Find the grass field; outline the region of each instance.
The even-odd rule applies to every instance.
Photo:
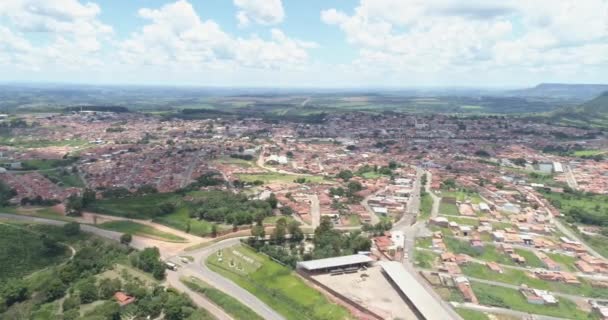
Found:
[[[146,237],[165,241],[174,242],[184,242],[187,241],[183,238],[170,233],[164,232],[150,226],[135,222],[131,221],[111,221],[96,225],[104,229]]]
[[[457,200],[457,201],[464,202],[468,200],[472,202],[470,203],[477,204],[481,202],[482,202],[480,197],[477,193],[468,191],[452,191],[442,190],[441,193],[441,197],[448,198],[453,198]]]
[[[160,193],[143,196],[135,197],[129,197],[114,199],[104,199],[95,201],[92,205],[90,209],[92,211],[105,214],[130,218],[147,219],[151,219],[152,217],[150,213],[157,209],[162,204],[168,202],[175,202],[179,200],[179,196],[171,193]]]
[[[263,318],[258,315],[251,309],[236,299],[209,285],[200,279],[193,277],[189,277],[187,278],[180,278],[180,281],[193,290],[203,295],[225,311],[236,320],[263,320]]]
[[[589,319],[587,313],[577,308],[576,304],[570,300],[563,298],[559,298],[559,303],[555,306],[536,305],[528,303],[522,294],[517,290],[494,286],[472,282],[472,287],[480,303],[480,304],[512,309],[524,312],[570,319]]]
[[[221,251],[221,257],[216,254],[209,257],[206,262],[211,269],[227,277],[262,300],[275,310],[288,319],[341,319],[348,319],[352,318],[346,309],[330,302],[319,292],[305,284],[298,276],[294,275],[292,270],[270,260],[264,256],[260,255],[249,249],[242,246],[236,246]]]
[[[432,211],[433,199],[431,195],[426,192],[421,193],[420,206],[420,214],[418,218],[418,220],[427,220],[430,218]]]
[[[462,253],[466,254],[478,259],[486,261],[492,261],[506,265],[517,265],[509,256],[498,250],[495,246],[488,244],[485,245],[483,249],[476,249],[470,246],[469,243],[448,236],[444,238],[444,242],[449,250],[457,254]],[[542,268],[544,265],[533,252],[521,249],[515,249],[515,253],[520,255],[526,259],[526,265],[535,268]]]
[[[415,265],[420,268],[426,269],[430,269],[432,268],[435,261],[437,260],[438,256],[437,254],[428,251],[422,250],[416,250],[414,253],[414,257]]]
[[[501,282],[506,284],[517,285],[525,284],[532,288],[557,292],[585,297],[599,298],[608,299],[608,288],[594,287],[588,282],[581,279],[581,285],[571,285],[559,282],[546,281],[528,276],[524,271],[505,268],[502,274],[494,272],[485,266],[480,264],[473,263],[462,266],[461,269],[465,275],[475,278]]]
[[[445,214],[448,215],[459,215],[459,211],[457,206],[444,198],[440,201],[439,213]]]
[[[573,152],[573,155],[577,157],[588,157],[592,156],[605,154],[608,153],[607,151],[603,150],[579,150]]]
[[[172,213],[167,215],[155,218],[153,221],[167,226],[173,228],[186,232],[188,229],[188,224],[190,224],[190,228],[189,233],[200,236],[207,236],[211,233],[212,225],[214,224],[208,221],[191,218],[189,214],[189,208],[185,206],[182,206]],[[224,230],[231,227],[224,225],[218,225],[218,230]]]
[[[64,187],[71,187],[82,188],[85,186],[84,183],[78,174],[71,173],[67,174],[62,174],[56,170],[52,170],[50,171],[44,172],[44,176],[52,181],[57,184]]]
[[[320,183],[326,181],[323,176],[299,176],[280,173],[268,172],[270,173],[250,174],[238,174],[237,177],[242,181],[247,182],[262,181],[265,183],[270,183],[279,182],[288,183],[293,182],[297,179],[302,178],[306,179],[306,182],[313,183]]]
[[[456,312],[465,320],[488,320],[490,319],[485,313],[478,311],[460,308],[455,308]]]
[[[65,247],[61,245],[54,249],[45,246],[40,234],[34,232],[13,224],[5,224],[0,222],[0,281],[10,278],[19,278],[36,270],[65,261],[70,255],[70,251]]]

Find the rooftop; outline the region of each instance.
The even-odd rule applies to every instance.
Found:
[[[298,268],[302,268],[308,270],[316,270],[328,268],[332,268],[357,264],[368,263],[372,262],[374,260],[368,256],[359,254],[345,256],[328,258],[324,259],[313,260],[298,262],[297,265]]]
[[[381,261],[379,264],[400,290],[410,301],[425,319],[451,319],[454,317],[449,313],[448,313],[438,300],[429,293],[404,267],[401,263],[394,261]]]

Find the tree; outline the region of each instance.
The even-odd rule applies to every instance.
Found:
[[[213,223],[211,227],[211,235],[213,238],[217,237],[218,233],[218,227],[216,223]]]
[[[48,282],[46,286],[44,286],[44,290],[43,292],[47,302],[50,302],[60,298],[64,296],[66,291],[67,287],[61,280],[57,278],[53,278]]]
[[[357,192],[363,190],[363,187],[360,182],[356,181],[352,181],[348,183],[347,187],[349,192],[352,194]]]
[[[132,235],[128,233],[125,233],[121,235],[120,239],[120,243],[122,244],[129,245],[131,243],[132,239]]]
[[[68,310],[74,309],[80,306],[81,302],[81,301],[78,295],[71,295],[65,299],[62,304],[62,309],[63,307],[64,312]]]
[[[297,221],[293,220],[291,221],[290,221],[287,228],[288,232],[291,236],[291,240],[298,242],[303,240],[304,239],[304,235],[300,227],[300,223]]]
[[[395,161],[390,161],[388,165],[388,168],[392,170],[397,169],[398,165]]]
[[[346,181],[350,180],[353,176],[353,173],[349,170],[343,170],[338,173],[337,177],[345,181]]]
[[[90,277],[83,280],[76,285],[76,288],[78,292],[80,299],[82,303],[90,303],[98,299],[98,290],[96,284],[95,278]]]
[[[273,193],[271,193],[267,200],[267,201],[272,209],[276,209],[278,204],[278,201],[276,195]]]
[[[251,232],[252,236],[256,239],[264,239],[265,237],[265,229],[260,220],[252,227]]]
[[[83,193],[81,203],[83,208],[86,208],[90,206],[96,199],[96,194],[93,190],[86,188]]]
[[[285,237],[287,232],[287,223],[285,218],[279,218],[276,223],[275,228],[272,235],[272,239],[275,241],[280,243],[285,241]]]
[[[119,278],[114,279],[104,278],[100,281],[99,288],[99,294],[100,298],[105,299],[110,299],[114,294],[115,293],[121,289],[122,285],[122,284]]]
[[[62,226],[63,232],[66,236],[74,236],[79,234],[80,232],[80,224],[76,222],[69,222]]]
[[[4,299],[6,306],[11,306],[12,304],[26,300],[29,296],[27,287],[24,282],[20,279],[14,279],[5,284],[1,291],[0,290],[1,295]]]
[[[66,213],[69,215],[74,215],[79,216],[82,214],[83,206],[83,199],[75,194],[71,194],[67,199],[66,206]]]

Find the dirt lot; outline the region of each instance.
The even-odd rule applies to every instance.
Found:
[[[397,319],[412,320],[417,319],[412,311],[382,274],[379,265],[366,270],[351,274],[335,275],[324,274],[313,276],[316,280],[381,316],[386,319]]]

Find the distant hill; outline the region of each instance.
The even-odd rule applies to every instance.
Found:
[[[558,99],[585,101],[592,99],[596,97],[604,92],[608,91],[608,84],[570,84],[548,83],[542,83],[532,88],[510,91],[509,95],[525,97],[544,97]]]
[[[552,113],[552,118],[564,124],[590,126],[600,128],[608,129],[608,90],[598,96],[578,106],[561,108]]]

